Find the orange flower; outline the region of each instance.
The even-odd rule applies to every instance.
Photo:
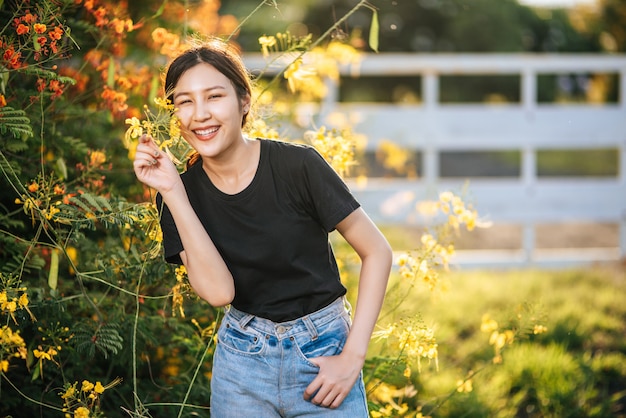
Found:
[[[41,46],[45,45],[47,41],[47,38],[45,36],[41,36],[37,38],[37,43]]]
[[[34,182],[29,185],[28,186],[28,190],[32,193],[33,193],[39,190],[39,184]]]
[[[97,27],[102,27],[106,25],[109,22],[107,18],[106,19],[106,14],[107,10],[103,7],[99,7],[98,9],[93,12],[93,14],[96,19],[96,23],[95,23]]]
[[[21,17],[22,21],[28,24],[32,24],[36,22],[37,18],[37,16],[32,14],[29,12],[27,12],[22,18]]]
[[[39,92],[43,92],[45,90],[46,86],[46,82],[44,79],[38,78],[37,83],[37,89]]]
[[[22,35],[30,32],[30,27],[20,23],[17,28],[16,31],[18,35]]]
[[[35,32],[39,34],[44,34],[47,29],[46,25],[44,24],[39,23],[35,23],[33,27]]]
[[[7,104],[5,97],[3,94],[0,94],[0,107],[5,107]]]
[[[57,26],[53,30],[49,31],[48,36],[49,34],[50,39],[56,40],[60,40],[61,39],[64,32],[61,28]]]
[[[92,151],[90,154],[90,166],[96,167],[100,166],[106,162],[106,155],[101,151],[99,151],[95,150],[97,151]]]
[[[167,30],[161,27],[157,27],[152,33],[152,38],[155,43],[160,44],[164,43],[167,34]]]
[[[59,97],[63,92],[63,88],[64,86],[57,80],[51,80],[49,84],[49,90],[53,92],[53,98]]]
[[[13,47],[14,46],[9,46],[3,55],[3,60],[7,62],[8,62],[10,68],[15,69],[21,68],[21,64],[22,64],[20,60],[21,56],[21,52],[16,52]]]

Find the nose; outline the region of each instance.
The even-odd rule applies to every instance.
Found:
[[[193,116],[196,121],[201,121],[209,119],[212,117],[208,104],[202,101],[197,101],[194,106],[194,112]]]

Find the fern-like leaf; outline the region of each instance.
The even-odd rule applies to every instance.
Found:
[[[77,352],[85,354],[92,358],[95,357],[97,350],[107,359],[109,355],[116,355],[123,347],[124,340],[119,332],[119,324],[107,323],[94,328],[88,324],[78,326],[74,335],[74,342]]]
[[[15,138],[32,137],[33,133],[29,118],[28,118],[23,110],[17,110],[10,107],[0,108],[0,134],[4,135],[8,132],[12,134]]]

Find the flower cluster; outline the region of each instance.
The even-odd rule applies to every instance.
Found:
[[[502,351],[506,346],[513,344],[516,338],[524,336],[526,326],[522,322],[526,320],[521,312],[516,315],[517,325],[508,327],[504,329],[488,314],[483,315],[480,328],[482,332],[489,334],[489,344],[493,347],[494,351],[493,364],[499,364],[503,362]],[[538,322],[537,318],[532,315],[529,319],[531,324],[528,333],[534,335],[541,334],[547,331],[546,327]]]
[[[438,346],[434,334],[434,330],[424,325],[419,318],[410,318],[390,325],[386,328],[373,333],[373,338],[380,340],[384,340],[391,341],[393,345],[397,348],[401,356],[406,359],[406,367],[404,372],[404,376],[409,378],[411,374],[410,364],[412,359],[417,359],[418,371],[421,371],[421,359],[434,360],[438,370]]]
[[[22,194],[20,198],[15,199],[15,204],[21,204],[25,213],[29,215],[33,222],[39,219],[53,220],[56,215],[60,213],[60,205],[63,203],[69,203],[69,195],[65,195],[65,186],[51,179],[46,180],[41,178],[26,185],[28,193]]]
[[[20,47],[16,52],[13,45],[9,45],[5,51],[4,60],[9,63],[9,68],[15,69],[19,69],[26,63],[22,61],[22,54],[20,51],[28,46],[28,51],[31,44],[34,52],[33,57],[34,61],[40,61],[44,58],[49,57],[60,52],[60,45],[65,34],[65,29],[62,24],[58,23],[52,15],[48,16],[41,16],[26,9],[22,15],[14,17],[12,24],[18,39]]]
[[[444,245],[440,244],[431,234],[426,233],[421,236],[422,247],[415,255],[408,252],[403,254],[398,257],[397,262],[399,269],[399,273],[402,278],[410,280],[421,280],[428,286],[431,291],[435,290],[439,281],[439,277],[438,268],[442,266],[447,269],[451,257],[454,253],[454,247],[452,244]]]
[[[9,370],[9,359],[13,357],[16,358],[20,358],[26,361],[28,349],[26,348],[26,344],[22,337],[19,335],[19,331],[13,331],[8,325],[3,325],[0,329],[0,372],[5,373]]]
[[[0,67],[10,71],[24,71],[27,67],[38,66],[45,67],[48,62],[54,59],[62,57],[66,48],[67,28],[56,19],[54,10],[38,9],[40,13],[32,12],[29,8],[19,9],[14,15],[10,23],[0,34]],[[48,95],[54,100],[63,94],[68,79],[57,77],[54,73],[57,69],[57,65],[49,65],[44,71],[38,72],[36,86],[38,93]],[[0,96],[0,107],[7,106],[7,92],[4,87]],[[30,100],[36,100],[32,96]]]
[[[316,131],[309,131],[305,132],[304,137],[305,141],[313,145],[337,172],[342,176],[346,175],[350,168],[356,164],[354,155],[355,143],[354,137],[349,129],[338,130],[336,129],[327,130],[324,126]]]
[[[447,191],[441,193],[439,197],[439,206],[442,212],[448,215],[448,222],[454,229],[458,230],[460,226],[464,224],[468,231],[472,231],[477,226],[477,213],[470,205],[466,205],[460,197],[453,194],[452,192]]]
[[[371,382],[368,386],[368,398],[372,401],[379,405],[385,405],[371,410],[370,414],[372,418],[393,417],[420,418],[426,418],[418,411],[411,411],[406,400],[414,397],[418,393],[413,385],[409,385],[399,388],[393,385],[385,383],[386,382],[378,380]]]
[[[324,47],[318,46],[311,48],[312,38],[310,34],[300,37],[294,36],[289,31],[275,35],[263,36],[258,39],[263,54],[266,58],[280,60],[284,65],[283,77],[287,82],[288,88],[291,93],[298,93],[303,101],[318,101],[327,95],[327,87],[324,79],[338,80],[340,72],[339,68],[341,64],[356,63],[360,61],[360,54],[354,47],[346,43],[334,40]],[[302,51],[310,50],[306,54]]]
[[[175,269],[176,284],[172,287],[172,315],[176,316],[178,312],[183,319],[185,315],[183,304],[184,304],[184,294],[190,290],[190,285],[186,282],[187,272],[185,266],[181,265]]]
[[[182,137],[180,121],[174,113],[174,105],[167,99],[157,97],[153,100],[156,105],[156,112],[152,111],[147,105],[144,107],[145,119],[141,120],[136,117],[129,118],[125,121],[128,127],[124,137],[124,145],[129,151],[128,158],[133,159],[139,138],[144,134],[151,136],[155,142],[161,149],[165,151],[175,164],[181,166],[193,149],[188,144]]]
[[[131,32],[140,26],[133,23],[132,19],[128,18],[123,12],[123,8],[117,7],[111,7],[108,1],[98,0],[75,0],[76,4],[82,4],[84,8],[93,19],[95,25],[98,29],[106,31],[110,35],[113,40],[112,51],[117,55],[123,54],[123,46],[121,41],[125,37],[126,33]]]
[[[96,416],[99,411],[99,403],[101,395],[107,390],[121,383],[122,378],[117,378],[105,386],[99,380],[94,383],[87,380],[82,381],[80,388],[78,388],[78,381],[72,384],[66,383],[64,388],[64,392],[59,393],[64,403],[63,411],[66,418],[75,417],[86,418]]]
[[[29,308],[29,300],[26,287],[17,287],[13,281],[13,276],[5,276],[0,274],[2,281],[3,288],[0,292],[0,314],[8,314],[12,319],[15,324],[17,324],[15,314],[18,309],[25,310],[33,321],[36,320]]]
[[[166,29],[161,27],[158,27],[152,31],[151,37],[155,48],[163,55],[171,59],[172,59],[189,48],[187,44],[183,42],[178,34],[173,33]]]

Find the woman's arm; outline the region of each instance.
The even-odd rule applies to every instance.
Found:
[[[159,149],[150,137],[143,136],[138,144],[134,162],[134,169],[137,177],[140,181],[159,192],[171,213],[177,228],[184,250],[180,255],[188,274],[189,281],[195,292],[202,298],[214,306],[224,306],[231,302],[234,296],[234,284],[232,276],[223,259],[190,204],[185,187],[176,168],[170,159],[163,153]]]
[[[354,385],[362,369],[373,330],[382,306],[392,263],[392,251],[386,239],[362,209],[360,207],[338,224],[336,229],[356,251],[362,262],[358,289],[358,295],[353,322],[348,338],[341,354],[337,356],[316,358],[311,360],[320,367],[319,374],[305,390],[305,399],[309,399],[317,392],[311,400],[313,403],[327,407],[336,408],[341,404]]]

